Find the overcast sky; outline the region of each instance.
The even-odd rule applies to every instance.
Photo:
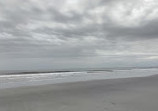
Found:
[[[0,70],[19,70],[46,69],[81,68],[104,67],[113,67],[136,66],[158,66],[158,0],[1,0],[0,3]]]

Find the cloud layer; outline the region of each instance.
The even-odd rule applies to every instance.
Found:
[[[157,46],[158,38],[158,4],[157,0],[86,0],[26,0],[27,1],[19,0],[6,0],[4,1],[0,1],[0,59],[5,63],[7,68],[8,63],[8,59],[15,62],[14,60],[23,59],[24,61],[28,60],[37,62],[36,60],[31,60],[34,58],[40,58],[41,61],[45,61],[49,64],[49,59],[53,59],[54,62],[50,64],[56,65],[60,63],[63,64],[63,62],[56,62],[63,59],[65,64],[72,60],[70,67],[74,65],[79,66],[85,64],[85,68],[86,67],[97,64],[93,66],[104,66],[106,63],[101,62],[104,60],[107,61],[112,64],[120,63],[120,61],[125,61],[124,65],[129,62],[130,63],[131,58],[137,62],[139,58],[140,63],[151,61],[150,64],[154,61],[158,61],[158,44]],[[76,59],[74,63],[73,61],[74,57]],[[93,60],[93,63],[89,62]],[[31,61],[30,64],[34,64]],[[81,63],[78,61],[83,61]]]

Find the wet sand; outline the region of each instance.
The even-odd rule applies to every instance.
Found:
[[[135,78],[120,79],[102,80],[91,81],[61,84],[48,85],[28,87],[24,87],[8,89],[0,89],[0,111],[158,111],[158,76],[155,76]]]

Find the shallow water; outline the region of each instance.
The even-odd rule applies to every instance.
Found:
[[[31,74],[27,74],[9,75],[1,75],[0,78],[0,89],[9,88],[25,86],[30,86],[39,85],[50,84],[61,83],[70,82],[85,81],[92,80],[109,79],[123,78],[138,77],[142,77],[154,75],[158,74],[158,69],[154,68],[156,69],[141,69],[123,70],[113,70],[112,72],[104,71],[92,71],[86,72],[88,71],[76,72],[71,72],[53,73],[45,73]]]

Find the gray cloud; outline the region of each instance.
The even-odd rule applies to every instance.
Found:
[[[29,59],[38,58],[42,61],[45,59],[53,59],[54,63],[51,62],[50,64],[57,64],[58,59],[56,58],[63,59],[67,63],[75,58],[77,62],[70,63],[70,67],[76,64],[80,66],[87,63],[92,64],[87,61],[93,61],[97,66],[101,66],[107,63],[102,63],[103,59],[110,60],[109,63],[114,64],[118,63],[123,60],[125,61],[124,66],[126,62],[130,62],[131,55],[136,55],[133,57],[133,61],[137,61],[139,58],[142,63],[149,61],[157,61],[157,57],[158,51],[157,47],[158,37],[158,7],[157,9],[158,4],[156,0],[99,0],[95,1],[87,0],[57,0],[44,0],[46,1],[38,0],[26,0],[28,1],[16,0],[11,1],[10,0],[0,1],[0,59],[7,63],[8,59],[16,59],[18,62],[18,58],[23,58],[24,60]],[[119,62],[113,58],[109,58],[109,56],[120,58]],[[36,59],[33,63],[37,63]]]

